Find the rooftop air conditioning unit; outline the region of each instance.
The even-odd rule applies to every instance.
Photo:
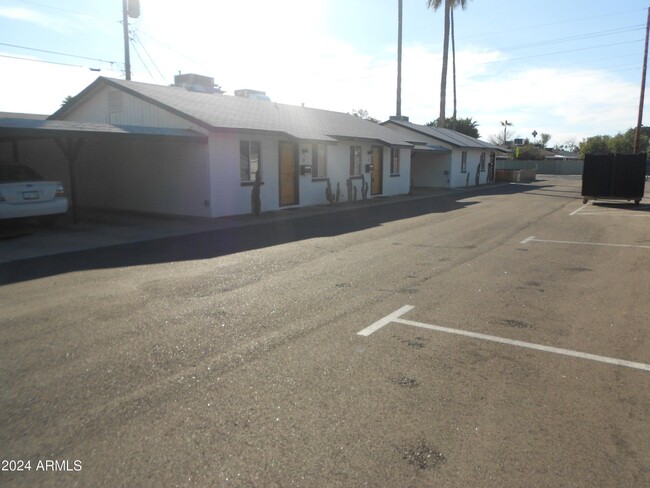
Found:
[[[265,92],[257,90],[247,89],[239,89],[234,92],[235,96],[239,97],[252,99],[264,101],[271,101],[271,99],[267,96]]]
[[[190,91],[205,93],[222,93],[219,87],[216,86],[214,82],[214,78],[196,74],[188,73],[186,74],[179,74],[174,77],[174,86],[182,87]]]

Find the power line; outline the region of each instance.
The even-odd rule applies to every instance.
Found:
[[[151,78],[153,79],[153,76],[147,65],[144,61],[138,50],[134,42],[133,44],[133,48],[136,54],[140,60],[145,69]]]
[[[519,57],[515,58],[500,59],[482,62],[473,63],[473,65],[484,65],[496,63],[518,61],[523,61],[535,58],[569,53],[610,47],[641,42],[641,40],[632,40],[630,41],[626,41],[601,45],[578,48],[560,51],[550,52]]]
[[[118,63],[114,61],[103,60],[99,58],[95,58],[76,55],[54,51],[46,50],[24,46],[17,45],[5,43],[0,43],[0,45],[5,46],[21,49],[39,52],[64,56],[81,59],[96,61],[106,63],[113,65]]]
[[[133,31],[134,50],[136,47],[136,43],[140,45],[147,56],[160,76],[161,79],[164,80],[164,76],[152,57],[146,48],[144,44],[138,35],[137,31]],[[138,56],[144,64],[144,62],[138,52]]]
[[[93,68],[86,66],[58,62],[41,60],[42,59],[28,58],[24,57],[1,54],[0,53],[0,57],[13,59],[27,61],[38,62],[48,64],[58,65],[70,67],[74,67],[79,68],[88,69],[92,71],[102,71],[97,68]]]
[[[638,25],[633,26],[624,27],[579,35],[553,39],[538,42],[507,47],[508,48],[496,48],[502,51],[508,51],[522,49],[530,47],[547,46],[547,45],[558,44],[571,41],[591,39],[614,35],[629,32],[644,30],[646,26]]]
[[[164,47],[192,63],[205,69],[211,69],[211,68],[193,59],[178,51],[172,47],[165,43],[154,37],[150,34],[144,31],[139,31],[143,34]]]
[[[505,32],[504,30],[485,33],[475,34],[460,37],[457,39],[466,39],[482,37],[491,37],[500,34],[524,31],[529,31],[533,29],[558,25],[571,24],[584,21],[613,16],[644,11],[647,9],[644,8],[640,9],[635,9],[591,16],[586,17],[576,18],[542,24],[536,24],[514,29],[510,27]]]

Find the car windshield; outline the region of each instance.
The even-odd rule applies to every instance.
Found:
[[[14,164],[4,165],[0,165],[0,182],[19,182],[26,181],[43,180],[43,177],[30,167],[22,165]]]

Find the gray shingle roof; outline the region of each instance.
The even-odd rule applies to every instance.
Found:
[[[25,113],[9,112],[0,112],[0,118],[30,119],[43,120],[48,119],[48,115],[40,114]]]
[[[24,118],[0,117],[0,137],[38,137],[43,136],[50,137],[75,135],[80,136],[96,134],[155,136],[197,139],[206,138],[202,133],[187,129],[161,128],[118,125],[60,120],[47,120]]]
[[[494,145],[449,129],[444,129],[415,124],[410,122],[398,120],[391,120],[383,123],[385,125],[394,124],[411,130],[423,135],[434,138],[440,141],[462,148],[474,148],[504,151],[501,147]]]
[[[287,134],[295,139],[330,142],[342,139],[363,139],[376,141],[389,145],[410,146],[399,133],[393,130],[348,114],[323,110],[263,101],[233,96],[192,92],[180,87],[156,85],[101,77],[74,99],[82,99],[85,91],[90,91],[98,85],[103,83],[120,89],[178,115],[206,128],[247,130]],[[62,117],[76,104],[73,102],[51,116],[52,119]]]

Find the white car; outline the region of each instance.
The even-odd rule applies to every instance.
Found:
[[[25,165],[12,163],[0,163],[0,221],[11,219],[29,218],[36,217],[45,222],[51,222],[68,211],[68,202],[62,182],[52,181],[47,181],[33,169]]]

